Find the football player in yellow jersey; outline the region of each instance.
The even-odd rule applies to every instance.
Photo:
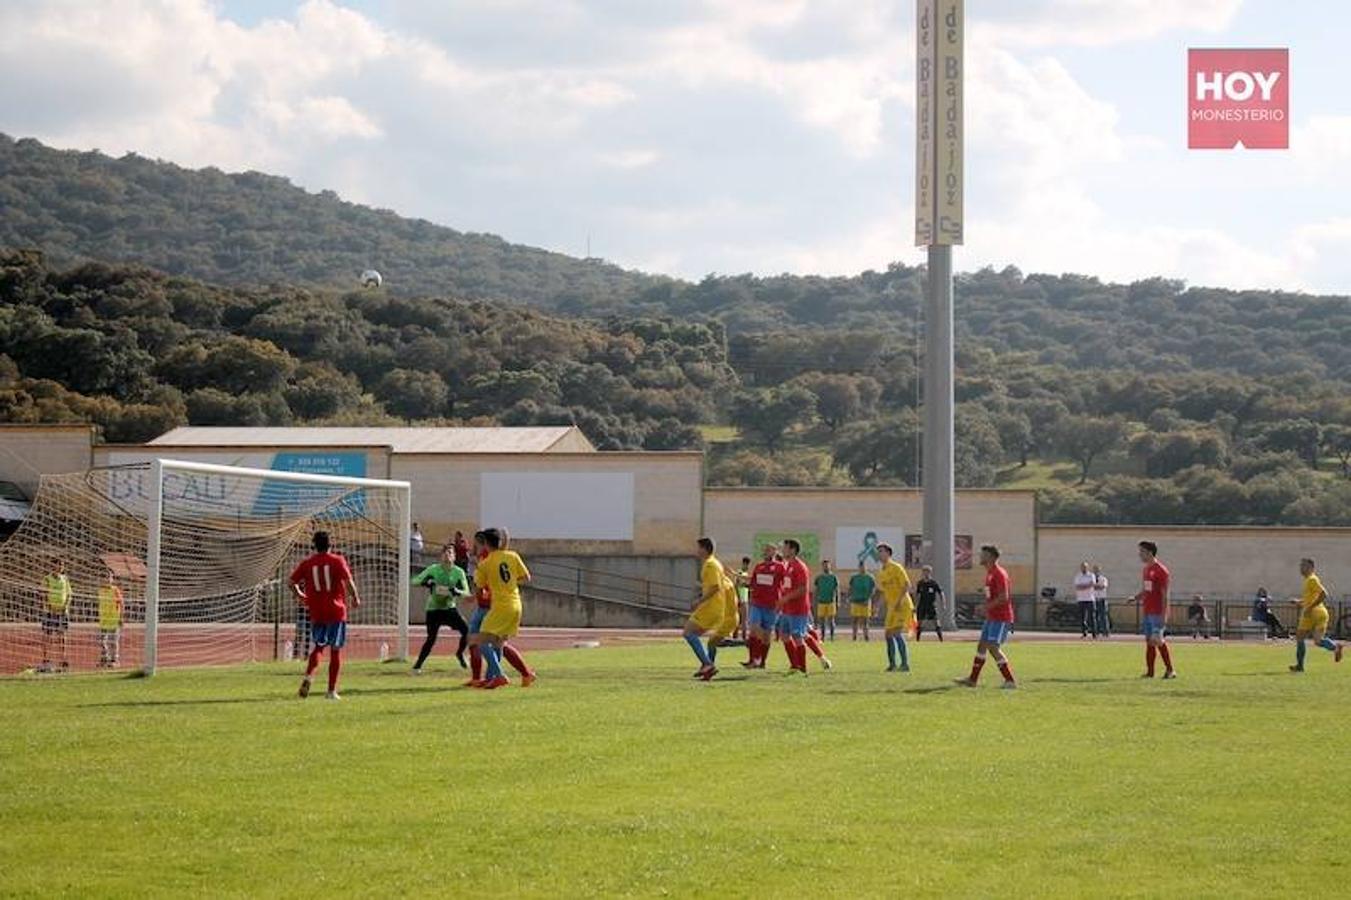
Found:
[[[700,586],[696,604],[686,623],[683,636],[702,665],[693,677],[708,681],[718,672],[713,660],[718,642],[735,629],[735,594],[732,595],[733,617],[729,627],[727,621],[727,589],[729,582],[721,562],[716,558],[714,540],[703,536],[696,542],[700,561]],[[705,633],[710,633],[709,648],[705,648],[701,639]]]
[[[124,610],[124,597],[113,572],[109,570],[106,583],[100,587],[98,594],[98,616],[100,656],[99,667],[115,667],[119,665],[120,651],[120,635]]]
[[[1303,672],[1306,653],[1306,641],[1311,635],[1316,645],[1334,653],[1334,661],[1341,662],[1344,646],[1325,635],[1329,620],[1329,613],[1326,603],[1327,593],[1315,570],[1313,559],[1305,558],[1300,561],[1300,571],[1304,579],[1302,596],[1298,600],[1300,612],[1296,636],[1296,664],[1290,667],[1291,672]]]
[[[502,646],[519,631],[522,615],[521,586],[529,582],[530,574],[519,555],[505,548],[507,538],[503,529],[489,528],[483,531],[484,543],[489,552],[476,569],[475,582],[478,587],[486,587],[491,595],[491,607],[480,627],[479,646],[488,670],[482,688],[494,689],[511,683],[501,670]]]
[[[46,598],[42,614],[41,624],[43,660],[37,670],[41,672],[52,672],[51,645],[56,644],[61,655],[60,669],[66,672],[69,668],[67,645],[67,633],[69,629],[69,609],[72,593],[70,581],[65,571],[64,561],[58,558],[53,563],[51,570],[44,578],[42,587]]]
[[[882,597],[885,613],[884,627],[889,663],[887,671],[909,672],[907,636],[914,623],[914,604],[909,592],[910,580],[905,568],[893,559],[893,550],[889,544],[881,543],[876,547],[882,564],[876,576],[877,591]]]

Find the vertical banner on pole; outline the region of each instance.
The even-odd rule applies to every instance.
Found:
[[[936,121],[935,196],[935,243],[947,245],[963,244],[963,158],[964,0],[939,0],[939,18],[935,32]]]
[[[935,37],[934,21],[936,0],[917,0],[916,38],[917,42],[916,69],[916,131],[915,246],[929,246],[935,239],[934,218],[936,203],[934,182],[937,147],[936,140],[936,103],[934,93]]]

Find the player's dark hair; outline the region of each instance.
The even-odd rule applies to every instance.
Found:
[[[994,559],[998,559],[1000,556],[1000,552],[997,546],[993,545],[982,545],[980,549],[982,552],[987,554]]]
[[[707,537],[702,537],[697,540],[698,547],[710,554],[714,553],[715,547],[714,539]]]
[[[878,552],[884,550],[890,555],[894,555],[894,551],[891,545],[885,542],[882,542],[877,545]]]
[[[318,531],[314,533],[312,540],[312,545],[315,551],[320,553],[327,552],[330,547],[330,537],[327,531]]]
[[[488,547],[495,550],[501,548],[503,541],[503,533],[497,528],[488,528],[482,532],[484,544]]]
[[[783,545],[786,547],[791,548],[795,555],[800,553],[801,549],[801,545],[797,540],[790,538],[783,540]]]
[[[741,561],[742,561],[743,566],[751,563],[751,558],[748,556],[743,556]]]
[[[1311,568],[1316,568],[1315,561],[1311,558],[1306,557],[1301,559],[1301,564],[1307,564]]]
[[[1158,552],[1158,547],[1156,543],[1151,541],[1140,541],[1138,545],[1140,548],[1145,550],[1152,556],[1157,556]]]

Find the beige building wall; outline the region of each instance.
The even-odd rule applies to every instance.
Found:
[[[922,493],[915,490],[885,489],[773,488],[708,488],[704,493],[704,529],[717,543],[719,556],[725,560],[739,559],[743,555],[759,558],[752,544],[755,535],[764,531],[816,534],[823,558],[837,559],[836,530],[850,526],[899,528],[906,535],[920,533],[922,518]],[[1025,491],[958,490],[955,505],[955,533],[972,535],[974,546],[992,543],[1000,547],[1002,558],[1013,579],[1015,594],[1035,594],[1034,568],[1036,561],[1035,493]],[[984,572],[974,560],[972,569],[957,570],[957,593],[979,593],[983,588]]]
[[[1297,594],[1302,586],[1297,563],[1304,555],[1314,558],[1330,594],[1335,598],[1351,597],[1351,528],[1044,526],[1040,529],[1038,563],[1041,582],[1058,587],[1063,596],[1081,560],[1100,563],[1112,584],[1112,597],[1128,596],[1139,590],[1141,567],[1137,553],[1137,542],[1150,539],[1159,545],[1160,557],[1172,574],[1174,600],[1186,599],[1198,591],[1213,599],[1252,597],[1259,586],[1266,586],[1274,598],[1283,599]]]
[[[67,425],[43,425],[8,424],[0,426],[0,479],[17,483],[31,498],[36,491],[41,475],[87,471],[91,463],[94,432],[93,426],[85,424]]]
[[[484,473],[548,473],[552,475],[612,473],[633,474],[633,540],[583,540],[579,539],[513,540],[525,553],[588,556],[692,556],[700,527],[702,471],[702,454],[695,452],[552,452],[541,455],[505,454],[424,454],[392,456],[391,477],[412,483],[413,518],[419,523],[429,546],[444,542],[458,529],[469,535],[480,526],[480,487]],[[596,496],[594,504],[614,503],[614,498]],[[578,508],[579,519],[586,515],[586,508]]]

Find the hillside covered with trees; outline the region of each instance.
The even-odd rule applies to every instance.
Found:
[[[656,278],[408,220],[306,192],[270,175],[195,172],[138,158],[62,152],[0,136],[0,248],[0,312],[0,416],[9,421],[94,420],[108,440],[142,440],[176,424],[383,423],[397,421],[576,423],[602,448],[709,448],[709,480],[734,484],[907,484],[919,472],[916,352],[924,271],[899,264],[849,278],[712,276],[696,283]],[[1079,275],[1025,275],[1012,268],[963,274],[957,283],[957,474],[961,485],[1036,487],[1048,521],[1351,524],[1351,299],[1276,292],[1211,290],[1156,278],[1122,286]],[[391,277],[387,290],[351,290],[353,274],[371,264]]]

